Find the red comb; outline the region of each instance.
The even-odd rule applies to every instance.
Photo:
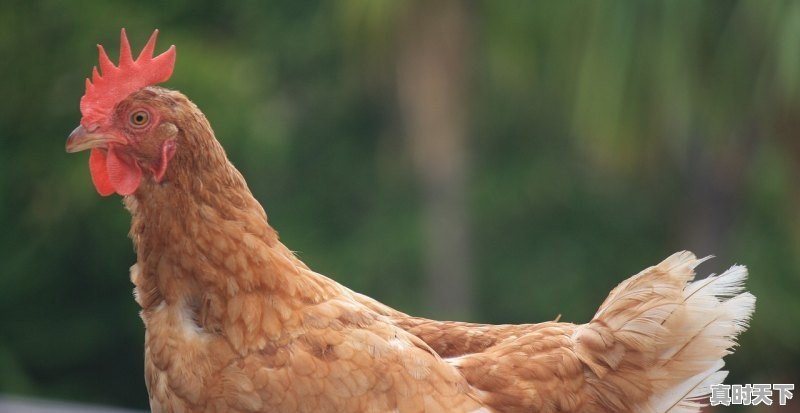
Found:
[[[83,116],[81,122],[83,126],[87,127],[92,124],[101,123],[107,118],[115,106],[133,92],[148,86],[160,83],[169,79],[173,71],[176,56],[175,45],[171,46],[167,51],[153,58],[153,56],[158,30],[155,30],[135,61],[132,56],[130,47],[124,27],[121,31],[121,39],[119,65],[115,66],[108,57],[102,45],[98,45],[99,53],[99,64],[102,75],[98,72],[96,65],[93,69],[92,80],[86,79],[86,91],[80,102],[80,109]]]

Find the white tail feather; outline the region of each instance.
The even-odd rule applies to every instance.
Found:
[[[654,412],[685,413],[697,412],[702,407],[706,405],[711,385],[721,383],[727,375],[726,371],[719,370],[725,365],[721,357],[730,353],[735,344],[736,336],[746,329],[755,307],[755,297],[748,293],[743,292],[748,270],[744,266],[736,265],[720,275],[712,275],[703,280],[696,281],[688,284],[682,293],[685,315],[684,320],[677,320],[673,328],[678,330],[678,337],[688,337],[686,341],[678,340],[661,354],[661,367],[669,371],[691,371],[693,367],[705,367],[703,371],[676,383],[666,391],[660,394],[655,394],[646,405]],[[688,258],[685,262],[694,268],[702,261]]]
[[[639,388],[620,389],[620,393],[643,397],[642,402],[636,402],[636,411],[651,413],[695,413],[706,404],[711,385],[721,383],[728,373],[720,370],[725,365],[721,358],[732,352],[737,335],[746,329],[755,306],[755,296],[743,291],[748,269],[737,264],[720,275],[714,275],[692,283],[695,268],[710,257],[698,259],[692,253],[684,251],[674,254],[658,265],[645,270],[625,281],[612,291],[591,322],[576,329],[574,336],[578,356],[599,379],[614,382],[645,380],[649,385],[649,395],[641,393]]]
[[[711,391],[711,385],[722,383],[727,376],[728,372],[720,369],[724,366],[724,362],[720,359],[718,363],[713,365],[707,370],[687,379],[683,382],[667,391],[649,405],[650,412],[655,413],[667,412],[672,413],[692,413],[696,412],[707,404],[703,401]]]

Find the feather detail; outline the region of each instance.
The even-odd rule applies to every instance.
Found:
[[[707,370],[685,380],[679,385],[668,390],[657,399],[647,406],[646,413],[658,413],[662,412],[677,413],[692,413],[696,412],[706,404],[703,401],[711,391],[711,385],[721,383],[728,375],[727,371],[720,370],[724,365],[723,360],[719,360]]]
[[[591,322],[576,329],[573,338],[578,358],[600,379],[613,382],[641,380],[647,384],[649,396],[637,404],[634,410],[651,413],[684,413],[697,412],[705,404],[703,400],[710,392],[710,385],[720,383],[728,373],[720,370],[724,365],[722,358],[731,352],[737,335],[746,329],[755,306],[755,297],[743,290],[748,270],[743,266],[735,265],[721,275],[714,275],[692,283],[695,268],[710,257],[698,259],[692,253],[684,251],[674,254],[656,266],[647,269],[625,281],[612,291]],[[612,392],[597,392],[602,403],[612,407],[616,402]],[[624,394],[629,391],[623,385],[618,392]]]

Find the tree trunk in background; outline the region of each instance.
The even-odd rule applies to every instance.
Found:
[[[470,232],[466,206],[466,185],[468,173],[468,153],[466,117],[468,51],[469,45],[469,13],[463,1],[416,1],[400,26],[397,74],[400,109],[422,194],[425,243],[424,257],[427,274],[427,305],[438,317],[468,317],[472,310],[472,273]]]

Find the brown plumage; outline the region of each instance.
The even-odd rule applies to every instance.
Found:
[[[181,93],[147,85],[115,101],[106,118],[83,122],[68,140],[68,151],[93,148],[92,175],[100,193],[121,192],[133,219],[130,234],[137,251],[137,263],[129,270],[145,326],[145,377],[153,412],[675,412],[697,412],[710,383],[722,381],[722,357],[730,353],[736,336],[744,330],[754,307],[754,296],[741,290],[747,270],[737,266],[720,276],[692,282],[695,266],[702,262],[687,252],[679,253],[623,282],[610,294],[588,325],[553,322],[522,325],[484,325],[429,320],[407,316],[310,270],[279,239],[241,175],[228,160],[203,113]]]

